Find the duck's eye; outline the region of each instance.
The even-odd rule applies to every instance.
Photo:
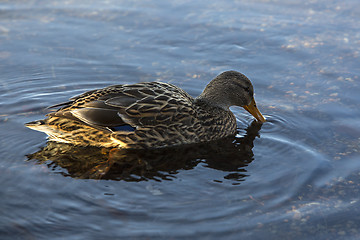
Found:
[[[253,91],[250,87],[246,87],[244,88],[247,93],[251,96],[253,96]]]

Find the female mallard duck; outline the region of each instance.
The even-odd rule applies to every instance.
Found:
[[[71,98],[69,102],[56,105],[51,107],[63,106],[55,112],[48,114],[46,119],[27,123],[27,127],[44,132],[49,135],[49,140],[84,146],[114,147],[121,148],[158,148],[216,140],[227,136],[236,134],[236,118],[228,108],[234,105],[243,107],[255,117],[260,122],[266,121],[257,108],[253,95],[253,87],[249,79],[244,75],[235,71],[226,71],[219,75],[208,84],[200,96],[194,98],[181,89],[171,84],[158,82],[149,82],[127,85],[116,85],[86,92],[78,96]]]

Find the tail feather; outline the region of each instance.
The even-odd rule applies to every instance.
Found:
[[[45,121],[43,120],[36,120],[38,121],[34,121],[26,123],[25,122],[25,126],[38,131],[42,131],[43,130],[39,130],[44,127],[45,123]]]
[[[30,127],[36,126],[43,125],[45,124],[44,120],[37,120],[35,121],[30,122],[26,123],[25,122],[25,126]]]
[[[26,126],[31,125],[40,125],[45,124],[44,120],[35,120],[37,121],[33,121],[31,122],[25,123]]]

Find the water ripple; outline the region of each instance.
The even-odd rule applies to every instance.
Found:
[[[283,115],[277,114],[267,114],[263,116],[266,118],[266,123],[264,123],[262,129],[262,133],[278,133],[283,131],[286,129],[291,129],[295,128],[297,123],[294,121],[293,120],[292,116]]]

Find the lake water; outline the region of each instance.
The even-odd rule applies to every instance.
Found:
[[[80,1],[10,0],[0,2],[0,239],[360,239],[360,129],[360,60],[360,4],[358,0],[254,1],[153,1]],[[258,107],[269,121],[260,126],[241,108],[231,108],[238,119],[238,134],[235,138],[198,146],[153,152],[129,153],[112,166],[104,166],[104,149],[75,149],[65,145],[47,143],[45,134],[25,128],[24,123],[43,118],[48,111],[46,107],[63,101],[84,91],[109,85],[153,81],[169,82],[183,88],[193,96],[197,96],[211,79],[221,72],[230,69],[241,71],[253,81]]]

